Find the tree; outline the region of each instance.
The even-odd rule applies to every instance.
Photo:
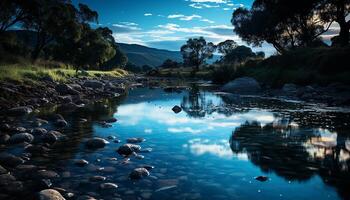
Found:
[[[244,46],[237,46],[237,47],[230,51],[223,59],[224,62],[227,63],[238,63],[246,61],[249,57],[250,58],[256,57],[256,55],[252,50],[251,48]]]
[[[334,22],[334,21],[338,23],[340,30],[339,35],[336,42],[340,44],[341,46],[345,46],[349,44],[350,36],[349,32],[350,30],[350,17],[349,19],[350,11],[350,0],[320,0],[319,7],[318,7],[321,19],[330,23]]]
[[[168,59],[164,61],[162,65],[159,66],[159,68],[178,68],[182,65],[181,64],[177,62],[170,59]]]
[[[238,46],[236,42],[232,40],[227,40],[225,41],[224,41],[218,44],[217,47],[218,52],[222,54],[223,56],[223,57],[230,53],[233,50]]]
[[[17,23],[21,22],[22,21],[26,18],[30,3],[29,1],[13,0],[1,0],[0,3],[1,12],[0,13],[0,32],[4,32],[6,31]]]
[[[319,36],[328,30],[330,23],[318,19],[318,6],[319,0],[309,0],[296,3],[289,0],[255,0],[250,10],[243,8],[237,9],[233,14],[231,21],[235,28],[234,31],[246,42],[255,46],[259,46],[264,42],[272,44],[278,52],[282,54],[286,51],[297,47],[308,46],[314,42]]]
[[[200,66],[208,59],[212,58],[216,47],[215,46],[212,42],[207,43],[206,40],[202,37],[199,38],[192,38],[187,41],[186,44],[181,47],[181,53],[183,57],[184,61],[184,64],[187,64],[188,66],[192,66],[194,67],[194,71],[198,71]]]

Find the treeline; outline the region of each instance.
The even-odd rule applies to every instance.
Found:
[[[51,60],[60,61],[74,66],[77,68],[110,70],[117,67],[124,67],[127,62],[127,58],[119,49],[114,39],[112,31],[106,27],[92,28],[92,24],[98,25],[98,13],[90,8],[86,5],[80,4],[76,7],[68,0],[0,0],[0,6],[1,10],[0,15],[0,53],[3,58],[12,55],[25,57],[34,61],[40,58]],[[26,41],[17,34],[16,30],[25,30],[28,34],[32,35],[31,41]]]

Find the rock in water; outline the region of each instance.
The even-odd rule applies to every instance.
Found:
[[[116,190],[118,187],[119,186],[113,183],[102,183],[100,186],[101,189],[104,190],[109,190],[107,191]]]
[[[58,191],[51,189],[45,189],[47,190],[43,190],[39,192],[39,200],[65,200],[65,199]]]
[[[14,135],[10,137],[9,142],[13,144],[16,144],[26,142],[30,143],[34,140],[34,136],[28,133],[17,133],[19,134],[14,134]]]
[[[255,179],[261,182],[264,182],[268,180],[268,177],[264,176],[257,176],[259,177],[255,177]]]
[[[105,121],[108,123],[112,123],[117,122],[117,119],[113,117],[114,118],[108,119]]]
[[[128,156],[135,152],[137,152],[141,150],[141,146],[133,144],[125,144],[121,146],[117,149],[117,152],[121,155]]]
[[[243,78],[238,78],[224,85],[221,90],[225,92],[235,93],[240,94],[255,94],[261,91],[261,88],[259,84],[254,78],[246,77],[241,77]]]
[[[181,112],[182,111],[181,107],[180,107],[176,105],[176,106],[173,107],[172,110],[175,114],[176,112],[176,114]]]
[[[150,175],[149,171],[145,168],[137,168],[133,170],[129,175],[130,178],[133,179],[140,179],[142,178]]]
[[[83,159],[80,159],[75,161],[75,165],[80,166],[78,167],[82,167],[85,166],[89,164],[89,162]]]
[[[20,107],[16,107],[8,110],[8,112],[10,115],[19,116],[28,114],[32,112],[33,111],[32,108],[26,106],[22,106]]]
[[[86,144],[85,144],[87,148],[94,149],[101,148],[105,147],[106,144],[108,144],[110,143],[106,140],[102,138],[94,137],[96,138],[92,138],[87,141]]]
[[[145,139],[143,138],[128,138],[127,141],[129,143],[140,143],[145,141]]]

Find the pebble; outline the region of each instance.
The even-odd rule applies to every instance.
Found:
[[[125,144],[121,146],[117,149],[117,152],[121,155],[128,156],[135,152],[137,152],[141,150],[141,147],[139,145],[131,144]]]
[[[85,143],[85,146],[90,149],[94,149],[101,148],[105,147],[106,144],[108,144],[110,143],[106,140],[102,138],[95,137],[90,139]]]
[[[89,164],[89,162],[83,159],[78,159],[80,160],[77,160],[73,163],[76,163],[74,164],[80,167],[83,167]]]
[[[150,175],[149,171],[145,168],[137,168],[133,170],[129,175],[130,178],[133,179],[140,179],[142,178]]]
[[[48,189],[40,191],[38,197],[39,195],[39,200],[65,200],[65,199],[58,191],[51,189]]]

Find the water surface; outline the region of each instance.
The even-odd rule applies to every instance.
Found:
[[[120,197],[124,199],[273,199],[350,199],[350,193],[350,126],[349,113],[322,109],[318,106],[308,105],[298,102],[283,102],[276,100],[248,97],[242,98],[232,95],[226,95],[194,86],[180,92],[168,93],[160,89],[139,88],[130,91],[128,96],[115,100],[106,100],[75,113],[62,113],[71,125],[64,132],[70,139],[64,142],[56,144],[55,149],[47,155],[34,158],[32,162],[46,165],[60,173],[61,179],[55,180],[54,184],[80,195],[87,194],[100,198]],[[140,144],[143,148],[153,148],[151,153],[141,153],[145,159],[131,158],[128,164],[123,163],[123,158],[114,151],[130,137],[142,137],[147,140]],[[86,149],[83,144],[87,138],[96,136],[101,137],[116,136],[122,143],[111,143],[103,149],[92,151]],[[106,182],[112,182],[119,185],[118,193],[108,194],[99,190],[99,183],[93,183],[88,180],[92,175],[102,175],[107,177]],[[136,182],[128,179],[128,175],[134,168],[145,164],[154,165],[151,176]],[[119,120],[108,128],[100,126],[98,122],[113,116]],[[74,159],[86,159],[91,163],[85,167],[74,166]],[[177,115],[171,110],[174,105],[180,105],[184,110]],[[266,176],[270,179],[264,183],[254,179],[258,176]],[[88,118],[88,123],[80,123],[79,118]]]

